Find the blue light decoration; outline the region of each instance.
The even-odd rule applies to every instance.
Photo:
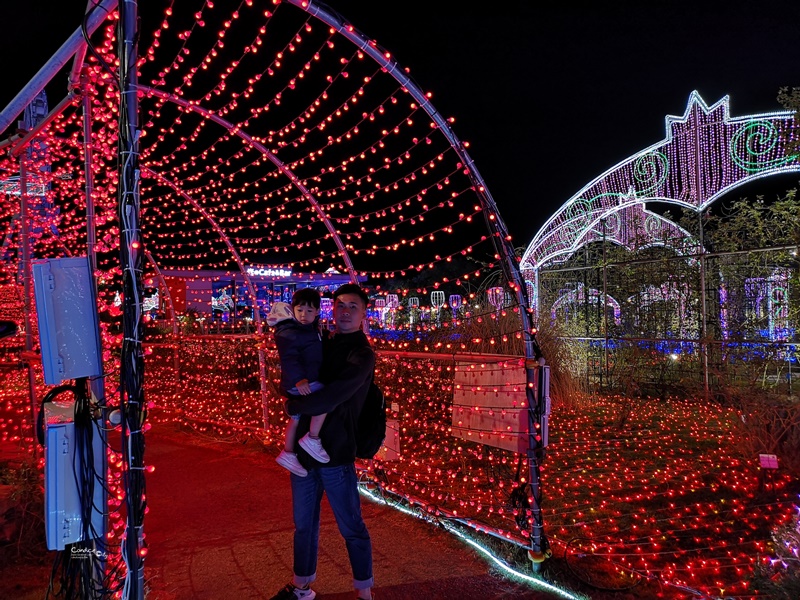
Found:
[[[761,336],[772,341],[787,341],[794,332],[789,326],[789,297],[788,290],[790,274],[789,270],[785,268],[776,268],[769,277],[758,277],[746,279],[744,284],[746,303],[746,316],[760,322],[766,321],[766,328],[760,331]]]
[[[322,297],[320,301],[320,320],[324,322],[326,321],[328,322],[332,321],[333,317],[332,306],[332,298],[326,297]]]
[[[533,577],[511,566],[497,556],[495,552],[473,536],[466,533],[453,524],[462,521],[442,512],[433,513],[426,511],[424,503],[408,498],[397,498],[393,501],[388,499],[386,490],[379,488],[373,489],[362,480],[358,491],[375,503],[383,504],[400,512],[437,525],[466,543],[479,552],[483,558],[502,571],[505,576],[530,586],[534,588],[549,592],[559,597],[569,600],[579,600],[583,597],[556,586],[538,577]]]
[[[374,317],[377,323],[378,327],[383,328],[385,319],[386,298],[376,298],[374,302]]]

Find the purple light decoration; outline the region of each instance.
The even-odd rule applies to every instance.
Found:
[[[322,319],[330,321],[332,318],[332,298],[323,297],[320,301],[320,313]]]
[[[728,315],[728,293],[726,285],[722,283],[719,290],[720,312],[720,325],[723,339],[726,340],[729,338]]]
[[[526,279],[525,284],[529,302],[529,306],[535,309],[537,307],[538,303],[537,289],[534,282]]]
[[[558,258],[563,260],[583,244],[605,237],[627,245],[628,230],[639,226],[630,222],[631,218],[642,221],[648,237],[656,243],[665,227],[679,229],[676,225],[644,210],[642,202],[658,201],[698,210],[702,210],[728,191],[755,179],[779,173],[800,171],[797,157],[786,150],[786,140],[793,125],[792,112],[786,111],[730,118],[728,96],[709,107],[696,91],[691,94],[683,116],[666,116],[666,138],[619,163],[592,181],[571,198],[553,215],[536,235],[524,254],[520,266],[530,280],[529,273]],[[633,213],[623,210],[634,206]]]
[[[747,313],[756,319],[762,319],[766,317],[768,337],[772,341],[781,341],[787,339],[789,332],[788,284],[789,274],[786,269],[778,268],[767,278],[761,277],[749,278],[744,281],[745,296],[748,300]]]
[[[449,304],[451,308],[452,312],[452,317],[454,321],[456,320],[458,311],[461,306],[462,302],[462,296],[457,294],[449,295]]]
[[[694,337],[697,331],[690,333],[691,326],[696,328],[696,318],[689,304],[691,294],[687,283],[666,282],[658,286],[651,285],[638,295],[630,297],[629,301],[637,304],[640,308],[646,308],[657,302],[662,302],[674,305],[676,309],[674,315],[674,322],[678,323],[678,338]]]
[[[770,290],[768,301],[769,326],[770,338],[772,341],[787,340],[789,335],[789,316],[788,293],[789,270],[780,268],[775,270],[769,278],[768,283]]]
[[[436,310],[437,321],[440,317],[440,311],[441,307],[445,305],[445,295],[443,291],[438,290],[431,293],[431,304]]]
[[[487,294],[489,303],[498,311],[504,306],[505,298],[505,290],[501,287],[492,287],[487,290]]]

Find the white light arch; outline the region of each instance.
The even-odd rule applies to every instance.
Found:
[[[800,171],[797,154],[788,154],[786,143],[793,125],[793,115],[790,110],[731,118],[729,114],[729,97],[725,96],[713,105],[707,105],[698,92],[692,91],[683,116],[666,116],[666,139],[629,157],[597,177],[566,202],[541,228],[525,251],[521,263],[522,271],[534,272],[552,260],[568,255],[592,237],[588,234],[603,217],[618,208],[649,202],[662,202],[701,211],[727,192],[753,180],[777,174]]]

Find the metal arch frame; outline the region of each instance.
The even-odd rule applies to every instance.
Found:
[[[349,40],[377,62],[387,74],[394,78],[419,104],[446,138],[467,170],[475,192],[482,206],[488,227],[496,239],[495,246],[503,262],[503,269],[508,280],[517,293],[520,306],[527,308],[528,304],[525,294],[525,289],[508,232],[485,182],[464,145],[458,138],[446,120],[436,109],[426,95],[388,52],[382,52],[376,41],[370,40],[353,26],[345,22],[341,18],[313,0],[285,0],[319,19]],[[539,349],[533,338],[530,356],[541,356]],[[526,331],[533,329],[533,323],[529,322]]]
[[[599,187],[612,176],[622,174],[626,168],[643,158],[669,146],[675,139],[674,128],[688,124],[700,110],[706,116],[719,111],[721,124],[729,126],[742,126],[755,121],[772,123],[791,121],[793,113],[788,110],[729,118],[729,96],[725,96],[709,107],[696,90],[690,94],[685,113],[681,116],[666,115],[665,119],[666,137],[661,141],[646,148],[613,166],[594,179],[568,200],[554,213],[536,234],[526,250],[521,261],[522,268],[527,271],[536,270],[555,256],[565,251],[542,253],[544,242],[561,232],[566,220],[567,211],[580,201],[586,202],[585,196],[592,196],[586,192]],[[777,174],[800,171],[800,164],[795,157],[787,156],[785,163],[746,174],[725,184],[696,204],[677,198],[668,197],[662,194],[639,193],[632,187],[626,190],[607,192],[601,195],[615,198],[620,207],[634,202],[657,201],[682,206],[700,212],[724,194],[750,181]],[[592,209],[592,214],[604,208]],[[574,237],[582,238],[582,232]]]
[[[180,188],[175,182],[171,181],[148,167],[142,166],[141,168],[142,172],[151,176],[160,183],[169,187],[180,196],[201,214],[211,225],[214,230],[218,233],[223,241],[230,251],[246,283],[249,292],[254,300],[256,299],[255,289],[239,254],[234,247],[229,238],[216,221],[199,203]],[[254,311],[254,319],[257,325],[259,333],[261,333],[261,320],[258,311]]]
[[[549,256],[546,261],[560,263],[565,261],[581,247],[592,242],[599,241],[601,233],[597,229],[597,225],[610,216],[619,212],[635,210],[641,212],[636,215],[643,219],[652,218],[657,220],[661,227],[665,226],[681,234],[684,238],[694,240],[699,246],[699,242],[692,234],[675,223],[645,208],[645,202],[639,202],[619,205],[600,213],[589,221],[585,228],[576,238],[571,246]],[[541,316],[539,285],[540,280],[539,273],[546,263],[539,263],[538,268],[522,271],[531,292],[532,304],[536,315]],[[618,235],[606,233],[604,240],[631,249],[630,240],[626,235]],[[652,239],[641,248],[657,247],[665,245],[660,240]],[[686,257],[688,264],[693,264],[698,260],[691,255]],[[678,255],[685,254],[678,249]]]
[[[258,334],[263,334],[262,323],[256,300],[256,292],[249,275],[246,270],[240,256],[234,247],[229,238],[211,215],[190,196],[186,193],[175,183],[167,179],[146,166],[140,166],[142,172],[152,176],[161,183],[169,187],[182,198],[193,206],[211,225],[229,249],[243,277],[253,301],[253,314]],[[262,418],[265,431],[269,431],[269,413],[268,409],[269,399],[266,381],[266,358],[263,344],[258,344],[258,351],[260,391],[262,402]],[[167,287],[160,270],[148,252],[147,254],[164,284]],[[173,327],[175,318],[173,305]]]
[[[221,126],[243,140],[270,160],[292,183],[311,206],[330,234],[345,263],[347,269],[353,283],[358,283],[358,276],[346,248],[337,231],[315,197],[305,186],[293,171],[289,168],[271,151],[244,131],[240,126],[236,125],[194,102],[188,101],[163,91],[148,86],[138,85],[137,89],[148,95],[172,102],[189,111],[197,114]]]
[[[543,437],[541,429],[546,427],[547,411],[545,398],[539,397],[538,380],[539,369],[544,362],[541,350],[536,340],[535,316],[530,306],[526,288],[509,234],[486,184],[465,147],[452,130],[444,117],[437,111],[428,98],[391,56],[379,48],[377,42],[370,40],[354,27],[326,7],[311,0],[284,0],[312,15],[331,27],[371,57],[415,99],[446,138],[464,165],[480,204],[496,251],[496,258],[501,261],[503,273],[516,296],[519,307],[524,343],[529,425],[529,446],[527,457],[529,462],[532,497],[531,513],[532,517],[530,558],[535,571],[549,555],[547,542],[544,536],[540,503],[541,499],[541,485],[539,464],[543,458]]]
[[[586,243],[597,240],[589,239],[592,233],[598,234],[597,226],[611,215],[627,209],[641,210],[641,217],[646,218],[655,218],[661,227],[666,226],[685,238],[692,239],[696,238],[692,234],[672,221],[646,209],[644,201],[638,201],[634,203],[616,206],[600,213],[590,219],[584,229],[577,235],[575,240],[570,247],[549,255],[546,260],[539,264],[539,269],[547,262],[564,262],[581,247]],[[606,240],[630,248],[630,240],[607,233]],[[653,240],[643,247],[648,247],[660,245],[659,240]]]

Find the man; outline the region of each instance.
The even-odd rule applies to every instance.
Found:
[[[293,580],[271,600],[312,600],[317,594],[308,586],[316,579],[321,498],[324,492],[335,516],[339,530],[344,538],[352,569],[357,598],[370,600],[373,581],[371,540],[362,516],[354,461],[356,450],[355,432],[357,420],[374,375],[375,355],[362,329],[368,299],[366,294],[357,284],[345,284],[337,289],[333,296],[333,309],[336,333],[324,340],[322,365],[320,379],[325,385],[325,389],[299,398],[288,398],[287,403],[288,414],[301,414],[297,439],[309,431],[310,416],[328,413],[319,435],[321,444],[327,451],[331,461],[324,463],[318,462],[300,444],[295,444],[295,452],[308,473],[306,477],[290,474],[295,528],[294,541]]]

